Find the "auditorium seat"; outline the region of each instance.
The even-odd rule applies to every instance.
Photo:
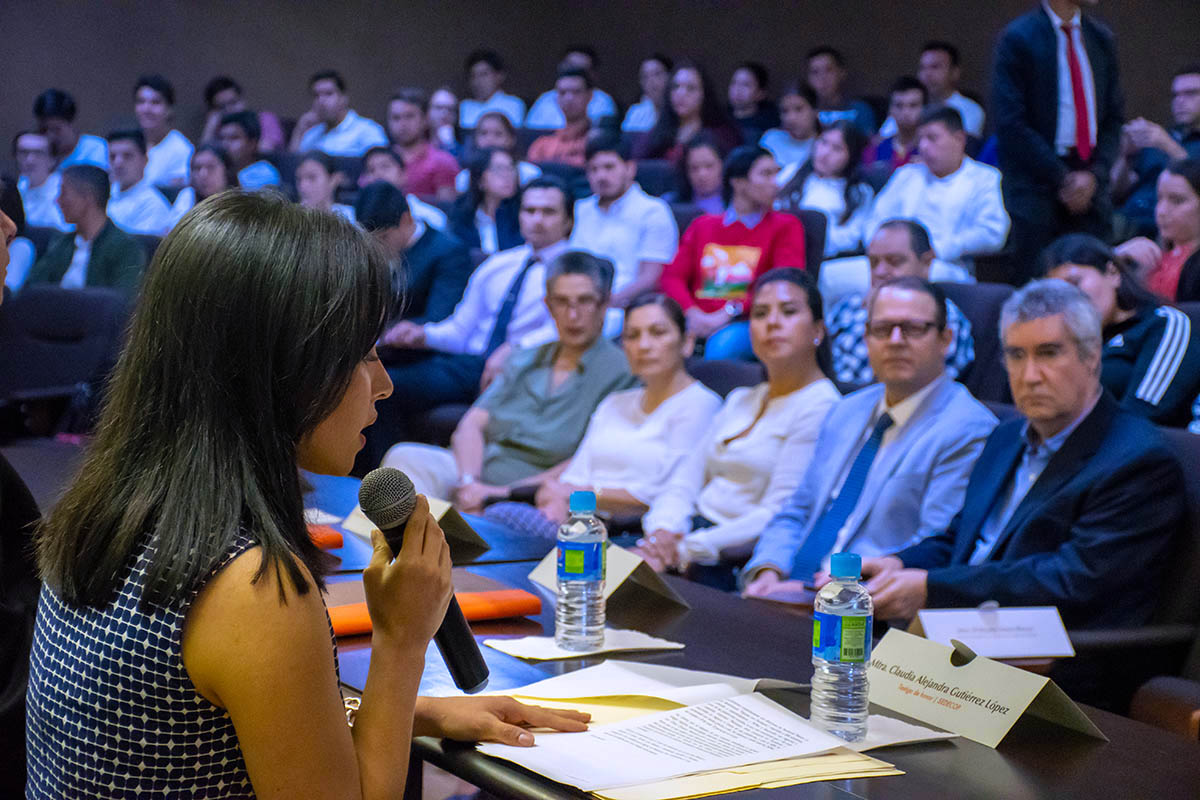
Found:
[[[765,370],[761,364],[755,361],[729,360],[706,360],[697,358],[687,360],[686,369],[690,375],[723,398],[736,388],[758,384],[766,379]]]
[[[163,237],[156,236],[151,234],[132,234],[133,238],[137,240],[142,246],[146,253],[147,264],[152,262],[157,249],[161,242]]]
[[[1001,307],[1014,290],[1007,284],[938,282],[939,286],[950,300],[958,306],[970,323],[974,341],[975,359],[965,374],[958,378],[980,401],[1009,402],[1010,396],[1007,375],[1003,364],[999,325]]]
[[[651,195],[660,196],[676,190],[677,168],[673,162],[662,159],[648,159],[637,162],[636,180],[645,192]]]
[[[1192,324],[1192,333],[1193,337],[1200,337],[1200,302],[1187,302],[1176,304],[1176,307],[1187,315]]]
[[[696,219],[704,213],[700,207],[691,203],[671,203],[671,209],[675,219],[679,233],[682,235],[690,224]]]
[[[29,240],[34,245],[36,256],[38,259],[43,255],[52,239],[61,232],[56,229],[48,227],[27,226],[22,235]]]
[[[536,139],[554,131],[522,127],[517,129],[514,155],[519,159],[524,157],[527,153],[529,148]]]
[[[805,244],[806,270],[815,279],[819,278],[820,266],[824,259],[824,252],[826,241],[828,219],[823,212],[813,209],[801,208],[797,214],[804,226]]]
[[[292,196],[295,197],[295,173],[303,154],[286,151],[268,154],[264,157],[277,168],[280,174],[281,184],[281,189]]]
[[[332,156],[337,171],[343,175],[343,180],[342,187],[357,187],[357,183],[362,171],[362,158],[355,156]]]
[[[567,185],[575,199],[580,199],[591,194],[591,190],[584,169],[575,165],[556,162],[540,162],[536,165],[542,169],[543,174],[556,176],[564,181]]]
[[[183,187],[181,186],[158,186],[157,189],[165,198],[169,204],[174,204]]]

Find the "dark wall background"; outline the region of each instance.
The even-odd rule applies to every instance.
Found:
[[[956,41],[963,53],[963,86],[986,95],[994,41],[1006,22],[1034,5],[1033,0],[762,0],[738,3],[709,0],[655,0],[601,3],[582,0],[522,0],[504,3],[479,0],[443,0],[438,3],[292,0],[117,0],[0,0],[4,84],[0,97],[0,165],[11,167],[11,136],[31,122],[31,101],[40,90],[54,85],[72,92],[80,105],[80,128],[102,134],[119,122],[132,121],[131,86],[139,72],[160,71],[176,84],[177,126],[193,138],[203,123],[202,87],[213,74],[229,73],[243,84],[251,104],[294,118],[307,108],[306,76],[327,65],[341,70],[349,82],[354,108],[378,119],[391,89],[402,84],[462,86],[462,60],[470,49],[487,43],[508,60],[508,89],[530,100],[549,86],[561,48],[575,41],[591,42],[600,52],[599,84],[624,104],[637,99],[636,72],[640,59],[654,49],[706,63],[723,92],[735,63],[751,57],[765,62],[778,86],[797,76],[804,51],[819,43],[832,43],[848,54],[855,91],[880,95],[896,75],[914,70],[918,46],[929,37]],[[1098,11],[1119,36],[1128,115],[1167,119],[1167,84],[1174,68],[1200,57],[1200,3],[1196,0],[1103,0]]]

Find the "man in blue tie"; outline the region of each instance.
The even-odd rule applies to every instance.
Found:
[[[871,366],[880,382],[853,393],[833,407],[821,428],[814,458],[791,500],[764,530],[745,570],[746,596],[771,598],[792,595],[827,566],[830,553],[847,549],[868,557],[889,553],[944,528],[961,504],[969,472],[997,420],[967,390],[944,375],[945,356],[954,336],[946,324],[946,299],[941,290],[921,278],[903,277],[881,285],[869,296],[866,338]]]

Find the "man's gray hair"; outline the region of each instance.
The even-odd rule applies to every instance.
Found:
[[[1030,321],[1061,314],[1068,330],[1075,341],[1081,359],[1086,361],[1098,356],[1102,347],[1101,321],[1097,312],[1088,297],[1076,286],[1058,279],[1043,279],[1030,282],[1011,296],[1003,305],[1000,317],[1000,336],[1003,343],[1005,331],[1014,323]]]
[[[546,288],[548,293],[556,278],[568,274],[580,274],[590,278],[601,298],[607,300],[611,293],[615,270],[611,260],[582,251],[575,250],[562,253],[550,263],[546,271]]]

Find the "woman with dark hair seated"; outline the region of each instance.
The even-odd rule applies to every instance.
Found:
[[[723,190],[723,155],[719,146],[712,137],[702,133],[694,137],[685,147],[684,152],[677,165],[677,175],[678,189],[665,195],[664,199],[669,203],[693,204],[706,214],[723,214],[725,209]]]
[[[519,189],[516,163],[510,152],[497,148],[486,148],[473,155],[468,165],[469,183],[467,191],[459,196],[449,214],[449,232],[470,248],[477,248],[488,254],[518,246],[524,243],[518,224],[519,203],[517,195]]]
[[[1200,160],[1187,159],[1170,163],[1158,177],[1155,218],[1164,246],[1164,253],[1159,263],[1147,276],[1147,282],[1150,287],[1168,300],[1182,302],[1200,302]]]
[[[1162,425],[1187,426],[1192,418],[1191,404],[1200,390],[1200,337],[1185,313],[1162,303],[1162,299],[1147,289],[1137,277],[1133,263],[1096,238],[1085,234],[1069,234],[1053,242],[1041,255],[1043,274],[1072,283],[1088,296],[1101,318],[1103,341],[1101,382],[1126,408]]]
[[[672,72],[668,89],[668,101],[652,130],[634,146],[634,159],[665,159],[675,161],[682,156],[687,143],[700,133],[707,133],[722,149],[722,156],[742,143],[742,136],[725,111],[722,99],[715,91],[705,71],[697,63],[683,62],[677,64]]]
[[[148,273],[98,428],[78,475],[37,532],[37,559],[43,581],[27,690],[29,797],[180,796],[288,798],[401,797],[413,735],[533,743],[522,723],[580,731],[584,715],[528,707],[507,698],[417,698],[426,651],[452,593],[449,548],[421,496],[396,554],[377,530],[363,582],[374,628],[369,674],[356,716],[348,713],[340,694],[335,647],[321,592],[330,561],[308,538],[300,470],[345,475],[375,417],[374,404],[393,388],[374,350],[392,298],[388,262],[368,234],[343,219],[297,206],[270,195],[226,192],[198,206],[165,238]]]
[[[319,150],[315,150],[304,154],[297,166],[295,174],[295,184],[300,206],[334,213],[352,222],[356,221],[354,208],[349,205],[335,202],[336,192],[345,177],[331,156]]]
[[[196,148],[190,163],[190,184],[182,189],[172,205],[172,226],[197,204],[208,197],[238,185],[237,175],[231,159],[223,148],[210,144],[205,144]]]
[[[753,352],[766,369],[767,381],[731,392],[701,439],[676,468],[642,520],[646,535],[638,544],[638,553],[656,570],[687,568],[688,564],[717,565],[724,549],[752,547],[759,533],[793,493],[813,457],[818,431],[827,412],[841,396],[827,375],[831,368],[829,347],[824,333],[822,301],[813,278],[800,268],[778,268],[763,274],[755,284],[749,324]]]

